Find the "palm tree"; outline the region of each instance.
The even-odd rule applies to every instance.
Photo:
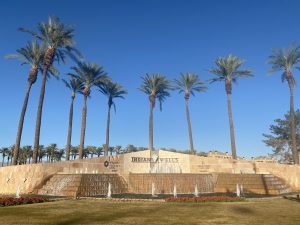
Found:
[[[190,96],[190,94],[195,95],[194,91],[195,92],[204,92],[206,89],[203,82],[200,81],[198,75],[194,74],[187,73],[185,74],[181,74],[180,78],[179,80],[175,79],[176,89],[178,89],[180,94],[181,93],[185,93],[185,97],[184,95],[186,106],[186,114],[188,126],[189,137],[190,147],[190,151],[191,153],[195,153],[194,147],[193,144],[192,129],[191,125],[189,109],[188,104]]]
[[[76,159],[76,155],[77,157],[79,147],[77,146],[71,146],[71,153],[73,160]]]
[[[139,89],[139,90],[143,92],[149,96],[150,106],[149,127],[149,145],[150,155],[153,150],[154,150],[153,143],[153,110],[155,107],[156,100],[157,98],[160,104],[160,110],[162,110],[162,104],[165,99],[170,96],[169,90],[173,90],[175,88],[174,87],[170,85],[170,81],[166,79],[166,77],[158,73],[151,75],[147,74],[143,77],[142,78],[142,84]]]
[[[5,147],[4,147],[0,149],[0,153],[2,154],[2,168],[4,166],[4,162],[5,158],[8,154],[8,151],[9,149]]]
[[[37,163],[37,158],[39,145],[40,133],[42,114],[43,103],[44,99],[46,82],[47,78],[47,74],[50,68],[54,61],[61,61],[65,63],[66,54],[73,57],[73,53],[79,54],[79,52],[73,48],[74,44],[73,38],[74,34],[74,30],[73,28],[62,23],[58,18],[54,17],[49,17],[48,22],[44,23],[39,23],[37,29],[38,29],[38,33],[24,28],[20,28],[20,31],[27,32],[43,42],[47,47],[44,57],[43,64],[43,75],[38,107],[35,131],[34,146],[33,158],[32,163]]]
[[[58,151],[57,144],[54,143],[49,145],[46,147],[46,152],[48,153],[49,157],[49,161],[52,162],[54,161],[55,157],[55,152],[56,152]]]
[[[22,148],[25,160],[24,163],[26,164],[27,162],[27,158],[28,160],[29,165],[31,160],[32,154],[32,146],[26,145],[28,146],[23,146]]]
[[[233,120],[232,116],[231,105],[232,83],[236,83],[239,77],[240,78],[246,78],[254,76],[252,74],[251,76],[252,70],[248,69],[243,69],[245,70],[240,69],[240,67],[245,61],[235,56],[231,55],[230,55],[226,57],[217,58],[215,61],[216,67],[209,70],[209,72],[214,74],[217,77],[210,79],[211,83],[219,81],[224,82],[225,86],[225,90],[227,95],[228,113],[230,129],[231,146],[232,154],[233,159],[237,159],[235,140]]]
[[[103,147],[98,147],[97,150],[97,157],[99,158],[101,155],[103,151]]]
[[[99,86],[99,91],[103,94],[108,98],[108,110],[107,119],[106,136],[105,155],[106,157],[108,154],[109,145],[109,141],[110,121],[110,115],[112,105],[114,108],[115,113],[116,111],[116,106],[114,100],[115,98],[119,98],[124,99],[124,95],[128,93],[127,90],[124,89],[121,84],[117,83],[114,83],[110,81],[108,82],[106,82]]]
[[[100,85],[100,84],[105,82],[109,79],[107,75],[103,70],[103,67],[100,66],[94,63],[89,63],[81,62],[75,67],[70,68],[75,71],[73,72],[75,73],[70,73],[68,74],[78,79],[83,83],[84,89],[83,88],[82,93],[84,96],[84,101],[82,113],[81,134],[80,140],[79,153],[79,158],[81,159],[83,158],[84,144],[86,126],[87,106],[87,99],[90,95],[91,89],[93,86]]]
[[[44,44],[39,45],[35,39],[34,41],[30,42],[23,48],[17,49],[17,54],[12,54],[5,57],[11,59],[17,59],[21,61],[21,65],[27,64],[31,66],[28,76],[27,83],[27,87],[25,96],[21,113],[19,120],[18,129],[17,133],[16,140],[13,157],[13,165],[16,165],[19,153],[22,133],[25,115],[26,113],[30,92],[32,85],[36,82],[37,78],[38,71],[42,69],[44,56],[47,49]],[[54,67],[50,67],[50,71],[48,71],[54,75],[57,75],[57,72]]]
[[[93,155],[97,153],[97,147],[95,146],[88,146],[85,148],[89,151],[88,152],[91,156],[92,159],[93,157]]]
[[[70,155],[71,142],[72,132],[73,112],[73,105],[76,93],[82,93],[84,87],[82,83],[78,78],[72,77],[68,80],[70,81],[63,80],[63,81],[68,89],[69,88],[72,92],[71,97],[71,102],[69,114],[69,122],[68,133],[66,149],[66,159],[68,162]]]
[[[42,162],[43,158],[46,154],[46,152],[43,145],[41,145],[39,146],[38,157],[38,162]]]
[[[282,76],[282,81],[287,81],[289,86],[290,94],[290,123],[291,137],[292,149],[293,159],[295,164],[299,164],[299,154],[297,149],[296,138],[296,131],[294,105],[294,92],[295,80],[293,74],[293,67],[300,69],[299,64],[300,66],[300,46],[291,45],[288,50],[284,49],[285,48],[279,49],[272,49],[272,55],[270,55],[268,63],[272,65],[272,67],[270,71],[271,73],[279,71],[283,71]]]
[[[117,155],[121,154],[122,150],[122,146],[117,145],[117,146],[114,147],[114,151],[116,152],[116,156]]]

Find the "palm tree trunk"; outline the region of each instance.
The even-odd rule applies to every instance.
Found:
[[[295,120],[294,103],[294,86],[293,82],[291,78],[288,78],[288,82],[290,91],[290,124],[291,136],[292,148],[292,152],[293,156],[294,164],[299,164],[299,154],[297,149],[296,138],[296,127]]]
[[[228,109],[228,113],[230,129],[230,133],[231,145],[232,155],[233,159],[237,159],[236,150],[235,140],[234,129],[232,114],[231,107],[231,94],[229,93],[227,93],[227,99]]]
[[[105,152],[105,156],[109,155],[108,154],[109,144],[109,138],[110,122],[110,114],[111,108],[112,107],[108,106],[107,122],[106,133],[106,137]]]
[[[73,112],[73,105],[75,97],[76,96],[72,96],[71,105],[70,104],[69,119],[68,135],[67,139],[66,154],[66,159],[68,162],[70,155],[71,142],[72,132],[72,128]]]
[[[4,165],[4,160],[5,156],[3,154],[2,156],[2,168]]]
[[[192,130],[190,118],[189,108],[188,105],[188,100],[190,99],[186,98],[185,97],[186,107],[186,114],[188,126],[189,137],[190,147],[190,153],[196,154],[195,153],[193,143]]]
[[[149,148],[150,152],[154,150],[153,143],[153,103],[150,99],[150,109],[149,124]]]
[[[34,144],[33,155],[32,164],[38,163],[37,162],[37,156],[39,147],[40,131],[42,115],[42,111],[44,98],[45,92],[46,81],[47,79],[48,67],[45,66],[43,70],[43,77],[42,84],[40,92],[39,102],[37,114],[36,124],[35,131]]]
[[[27,108],[28,102],[29,97],[31,88],[32,86],[32,82],[30,81],[29,80],[28,84],[25,97],[23,104],[23,105],[21,113],[19,120],[18,129],[17,133],[16,140],[13,157],[13,165],[17,165],[17,161],[19,153],[20,147],[20,145],[22,133],[24,121],[25,116]]]
[[[87,95],[84,95],[84,104],[82,112],[82,116],[81,131],[80,143],[79,150],[79,159],[83,159],[84,143],[85,136],[86,124],[87,108],[87,103],[86,105],[87,99]]]

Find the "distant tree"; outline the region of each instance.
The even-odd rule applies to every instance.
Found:
[[[77,146],[71,146],[71,155],[73,159],[74,160],[75,160],[77,156],[79,151],[79,147]]]
[[[268,146],[272,148],[273,152],[273,156],[277,158],[280,162],[289,162],[289,163],[293,162],[292,145],[291,132],[290,125],[291,127],[290,118],[290,113],[288,112],[289,113],[285,114],[283,119],[278,119],[274,120],[275,124],[270,125],[270,130],[271,134],[263,134],[264,138],[266,138],[262,141]],[[300,112],[298,109],[295,113],[296,136],[296,143],[297,149],[300,149]]]
[[[8,154],[9,149],[6,147],[4,147],[0,149],[0,153],[2,156],[2,168],[4,166],[4,162],[5,158]]]
[[[23,159],[25,159],[24,164],[27,164],[27,159],[29,164],[31,163],[31,159],[33,154],[32,146],[28,145],[27,145],[22,147],[24,156],[23,155]]]
[[[46,147],[46,151],[48,154],[48,158],[50,162],[53,162],[55,158],[55,152],[56,152],[58,151],[57,144],[53,143]]]
[[[96,155],[97,153],[97,147],[95,146],[88,146],[85,148],[89,151],[88,152],[91,156],[92,159],[95,153]]]
[[[287,81],[289,86],[290,92],[290,113],[289,120],[290,118],[291,140],[291,148],[293,156],[294,162],[295,164],[299,164],[299,153],[297,149],[296,132],[295,116],[294,107],[294,93],[295,79],[293,75],[293,67],[300,69],[300,46],[292,45],[288,50],[283,49],[273,49],[272,53],[269,57],[268,63],[272,65],[271,73],[279,71],[283,71],[282,76],[282,81]]]
[[[118,155],[122,153],[122,146],[120,146],[118,145],[114,147],[114,152],[115,150],[116,155]]]
[[[134,145],[130,144],[126,146],[125,151],[126,153],[135,152],[137,151],[137,149]]]
[[[97,147],[97,156],[98,158],[103,154],[101,153],[105,154],[104,153],[103,147]]]
[[[87,108],[87,99],[90,95],[92,87],[108,81],[109,79],[106,73],[104,72],[103,67],[93,63],[80,62],[76,67],[72,67],[73,73],[68,74],[72,76],[79,79],[83,84],[84,88],[82,92],[84,99],[82,114],[81,131],[80,143],[79,148],[79,158],[81,159],[83,158],[84,144],[86,126]]]
[[[63,81],[68,89],[70,89],[72,93],[71,94],[71,101],[69,113],[69,123],[67,140],[66,151],[66,159],[68,162],[70,155],[71,144],[72,132],[73,114],[73,106],[76,93],[81,93],[81,95],[84,88],[83,84],[81,80],[75,77],[71,77],[68,81],[64,80]]]
[[[230,133],[231,145],[232,155],[233,159],[237,159],[235,140],[234,128],[231,107],[231,106],[232,83],[236,83],[239,78],[248,78],[253,76],[252,74],[251,76],[252,70],[248,69],[240,69],[240,66],[244,64],[245,61],[235,56],[231,55],[228,56],[223,58],[216,58],[215,63],[216,67],[209,70],[209,72],[217,76],[211,79],[210,78],[211,83],[216,82],[224,82],[225,86],[225,90],[227,95],[228,115],[230,128]]]
[[[172,86],[170,81],[166,79],[166,77],[158,73],[151,75],[147,74],[143,77],[142,78],[142,83],[139,89],[139,90],[143,92],[148,96],[150,103],[149,127],[149,150],[152,151],[154,150],[153,141],[153,110],[155,106],[156,100],[157,98],[160,104],[160,110],[162,110],[162,104],[165,99],[170,96],[169,90],[174,90],[174,87]]]
[[[195,92],[203,92],[207,89],[204,84],[204,82],[201,82],[198,76],[199,75],[187,73],[185,74],[181,74],[180,78],[179,79],[175,79],[176,89],[178,89],[180,93],[184,93],[184,95],[186,106],[186,113],[188,128],[190,147],[190,149],[191,153],[195,154],[195,152],[193,142],[192,130],[190,116],[188,102],[189,104],[189,100],[191,93],[194,97],[195,96]]]
[[[43,64],[43,74],[39,100],[38,107],[36,123],[35,132],[34,144],[33,159],[32,163],[37,163],[37,158],[39,146],[40,132],[41,123],[42,117],[42,111],[44,99],[47,76],[48,72],[54,61],[60,62],[61,61],[65,62],[66,54],[74,59],[76,56],[80,55],[78,51],[74,48],[74,42],[73,38],[74,34],[74,30],[73,28],[62,23],[59,18],[55,17],[49,17],[48,22],[44,23],[39,23],[37,27],[38,32],[37,32],[22,28],[20,28],[21,31],[26,32],[32,35],[36,38],[43,42],[47,47],[44,57]]]
[[[38,156],[38,162],[42,162],[44,156],[46,156],[46,152],[43,145],[39,145]]]
[[[108,111],[107,118],[106,137],[106,144],[105,155],[107,155],[109,147],[110,127],[110,114],[112,105],[114,108],[115,113],[116,111],[116,106],[114,100],[114,99],[119,98],[124,99],[124,95],[127,94],[127,90],[125,90],[121,84],[112,82],[113,81],[108,81],[99,85],[99,91],[108,98]]]

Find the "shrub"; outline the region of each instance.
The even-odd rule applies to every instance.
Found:
[[[18,198],[12,197],[0,197],[0,206],[11,206],[25,204],[29,204],[36,203],[45,202],[49,201],[49,198],[45,197],[35,196],[31,196],[33,197],[22,197]]]

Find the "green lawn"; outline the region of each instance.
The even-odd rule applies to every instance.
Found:
[[[203,224],[207,225],[212,224],[270,224],[274,225],[286,224],[295,225],[300,224],[300,203],[294,201],[282,199],[261,199],[259,200],[254,199],[244,202],[204,203],[176,203],[154,202],[105,202],[97,200],[67,200],[29,205],[6,207],[0,207],[0,224],[83,224],[141,224],[146,225],[153,224],[157,225],[174,224]]]

